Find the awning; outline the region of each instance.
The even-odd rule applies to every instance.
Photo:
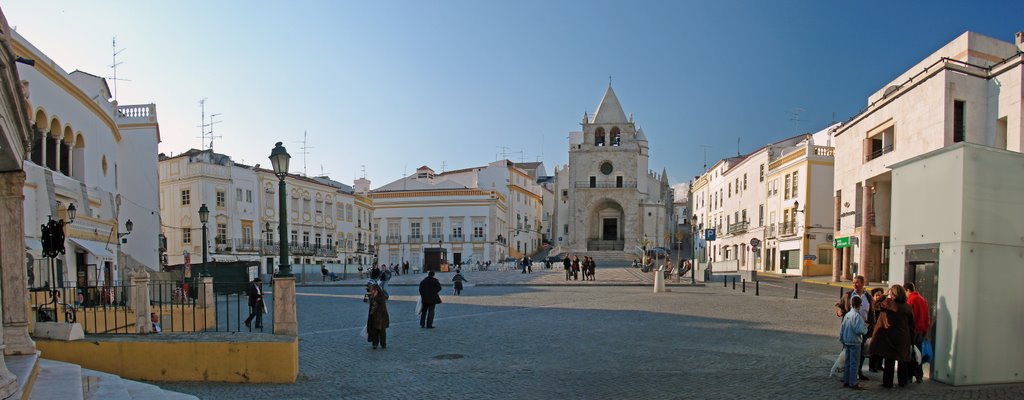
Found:
[[[41,239],[26,236],[24,237],[25,245],[26,250],[37,252],[41,252],[42,250]]]
[[[107,250],[105,243],[75,238],[69,238],[70,241],[79,247],[85,250],[97,258],[113,260],[115,259],[114,254]]]

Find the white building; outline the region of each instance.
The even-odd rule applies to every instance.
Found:
[[[592,118],[585,113],[581,122],[582,132],[570,132],[568,165],[555,169],[557,199],[555,208],[556,244],[569,253],[602,252],[611,259],[631,254],[646,241],[652,246],[668,247],[675,222],[671,220],[672,196],[666,173],[657,174],[649,169],[649,144],[642,128],[638,128],[631,117],[627,118],[610,84]]]
[[[121,280],[126,267],[142,267],[158,271],[160,220],[157,179],[157,146],[160,139],[155,104],[121,106],[114,102],[104,79],[79,71],[68,73],[17,33],[12,33],[14,50],[18,56],[35,61],[34,65],[16,64],[28,94],[34,122],[29,161],[25,160],[25,232],[29,261],[33,262],[28,285],[37,287],[52,279],[80,287],[111,285]],[[66,210],[71,203],[77,208],[77,217],[67,230],[66,253],[57,259],[57,277],[52,277],[40,258],[40,226],[50,218],[66,218]],[[134,228],[128,235],[126,224],[130,219]]]
[[[409,261],[414,268],[422,267],[425,249],[441,247],[448,253],[450,263],[496,262],[508,257],[519,257],[535,253],[542,248],[543,189],[535,180],[545,172],[541,163],[528,163],[525,167],[507,160],[500,160],[487,165],[435,174],[428,166],[420,167],[415,173],[371,191],[370,195],[376,210],[374,223],[381,238],[379,251],[380,261],[389,265]]]
[[[870,282],[902,280],[889,264],[892,179],[890,165],[960,142],[968,142],[1018,152],[1024,151],[1024,120],[1022,116],[1022,100],[1021,33],[1017,37],[1017,45],[967,31],[868,97],[866,109],[835,129],[835,203],[834,219],[838,221],[834,234],[842,243],[833,256],[833,279],[849,279],[853,273],[864,274]]]

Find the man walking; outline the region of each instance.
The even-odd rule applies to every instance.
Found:
[[[262,329],[262,316],[264,308],[264,304],[262,288],[262,279],[258,276],[251,281],[247,290],[248,301],[250,312],[249,316],[245,319],[244,323],[246,327],[251,329],[251,321],[255,318],[257,329]]]
[[[861,319],[869,325],[874,324],[873,315],[867,311],[871,309],[871,298],[864,289],[865,283],[865,278],[861,275],[857,275],[853,281],[853,290],[847,291],[833,307],[837,317],[842,318],[851,310],[855,309],[852,305],[852,299],[855,297],[860,297],[862,306],[856,310],[860,315]],[[857,363],[858,380],[870,380],[867,376],[863,374],[861,369],[863,362],[864,353],[862,352]],[[862,338],[862,349],[866,336],[865,334]]]
[[[435,312],[435,306],[442,302],[440,298],[439,294],[442,289],[441,285],[435,277],[435,271],[428,271],[428,276],[421,281],[419,287],[419,293],[421,297],[421,301],[422,305],[420,315],[420,324],[421,328],[425,328],[432,329]]]
[[[906,282],[903,287],[909,292],[907,304],[911,306],[914,321],[913,344],[920,351],[923,340],[927,338],[927,334],[930,327],[930,315],[929,306],[926,300],[917,292],[914,284],[910,282]],[[923,378],[923,369],[921,364],[912,359],[910,371],[917,383],[921,383]]]
[[[571,271],[571,266],[572,262],[568,254],[567,254],[563,261],[563,266],[564,268],[566,281],[570,281]]]

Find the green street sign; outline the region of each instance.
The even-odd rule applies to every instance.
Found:
[[[843,238],[838,238],[834,239],[834,248],[845,248],[850,247],[850,237],[841,237]]]

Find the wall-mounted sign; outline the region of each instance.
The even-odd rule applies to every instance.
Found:
[[[843,238],[838,238],[834,239],[834,248],[845,248],[850,247],[850,237],[841,237]]]
[[[713,229],[706,229],[705,232],[705,240],[708,241],[715,241],[716,239],[716,233],[715,229],[711,228]]]

